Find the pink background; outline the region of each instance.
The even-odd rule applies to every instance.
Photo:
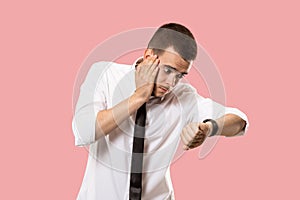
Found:
[[[75,147],[71,130],[73,85],[81,63],[95,46],[109,37],[120,32],[136,28],[155,27],[170,21],[179,22],[189,27],[201,45],[205,48],[218,66],[225,85],[228,105],[238,107],[248,114],[251,126],[246,136],[234,138],[221,138],[209,156],[202,160],[198,159],[198,150],[190,151],[172,165],[172,177],[177,200],[194,199],[300,199],[299,188],[300,180],[298,115],[299,110],[298,79],[300,37],[299,24],[299,4],[296,0],[276,1],[209,1],[179,1],[136,1],[120,2],[111,0],[104,3],[99,1],[46,1],[5,1],[0,2],[0,56],[1,76],[0,80],[1,102],[1,168],[0,173],[1,199],[75,199],[82,181],[87,158],[87,151],[83,148]]]

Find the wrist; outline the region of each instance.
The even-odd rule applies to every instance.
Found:
[[[139,100],[143,101],[143,103],[147,102],[149,99],[152,93],[153,89],[153,85],[146,85],[146,84],[142,86],[137,88],[134,93]],[[151,88],[148,87],[152,86],[151,87]]]
[[[209,132],[207,136],[209,137],[217,135],[217,134],[219,131],[219,127],[216,121],[212,119],[206,119],[202,122],[208,124],[209,128]]]
[[[212,133],[213,127],[212,123],[209,121],[204,123],[208,126],[207,138],[208,137],[210,137]]]
[[[139,107],[145,103],[146,101],[147,103],[147,99],[143,93],[144,92],[137,89],[132,95],[131,98],[130,97],[132,103],[137,105]]]

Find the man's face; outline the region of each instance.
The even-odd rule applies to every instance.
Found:
[[[171,91],[175,86],[189,71],[191,64],[183,59],[180,55],[173,50],[173,48],[167,48],[162,55],[158,55],[158,59],[160,60],[159,67],[159,71],[157,76],[156,83],[154,89],[154,96],[157,97],[162,97]]]

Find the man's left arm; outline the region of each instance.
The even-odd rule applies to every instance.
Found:
[[[212,136],[218,135],[230,137],[239,134],[244,131],[245,131],[246,124],[247,122],[237,115],[233,114],[225,114],[225,115],[215,120],[210,119],[205,122],[196,123],[196,122],[188,124],[182,131],[181,136],[182,141],[185,146],[184,147],[185,150],[191,149],[199,146],[204,142],[207,137]]]
[[[220,135],[230,137],[230,136],[234,136],[240,133],[245,130],[246,125],[246,121],[244,120],[240,117],[234,114],[227,114],[222,117],[215,120],[217,124],[218,129],[215,134],[216,135]],[[206,121],[208,122],[204,123],[209,125],[210,134],[211,133],[214,127],[213,128],[213,123],[210,121]]]

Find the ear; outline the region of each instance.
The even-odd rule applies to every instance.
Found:
[[[154,54],[153,50],[151,49],[146,49],[144,53],[143,59],[145,59],[150,56],[153,56]]]

